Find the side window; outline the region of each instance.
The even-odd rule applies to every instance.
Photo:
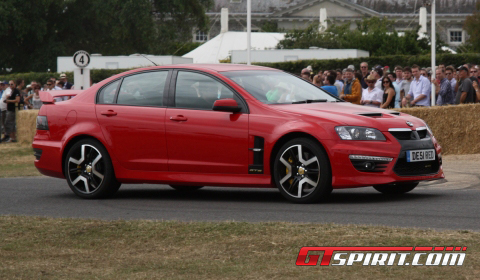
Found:
[[[175,95],[175,107],[180,108],[187,108],[198,109],[211,110],[215,101],[219,99],[230,98],[235,98],[239,103],[239,101],[232,91],[219,82],[212,78],[198,73],[179,71],[177,77]]]
[[[102,89],[99,95],[98,102],[98,104],[113,104],[115,100],[115,96],[120,80],[118,80],[108,85]]]
[[[163,95],[168,71],[158,71],[152,72],[142,73],[130,76],[124,78],[118,94],[117,104],[143,106],[163,106]]]

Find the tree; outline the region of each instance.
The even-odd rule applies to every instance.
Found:
[[[463,29],[466,31],[469,36],[468,40],[467,40],[465,45],[461,46],[459,49],[464,52],[480,52],[480,31],[478,27],[480,23],[480,2],[477,2],[476,8],[473,14],[469,16],[467,16],[464,25]]]
[[[0,5],[0,33],[3,37],[0,41],[0,68],[12,68],[16,72],[56,70],[57,56],[71,56],[75,51],[83,49],[91,53],[100,53],[104,55],[127,55],[135,53],[148,53],[161,55],[177,53],[181,55],[196,45],[191,43],[192,29],[205,29],[208,23],[208,18],[205,14],[205,10],[212,4],[214,0],[51,0],[1,0]]]
[[[285,38],[279,42],[277,48],[284,48],[288,49],[299,48],[308,48],[312,46],[330,49],[359,49],[369,51],[371,56],[396,55],[412,55],[425,54],[430,51],[429,40],[426,38],[419,39],[417,33],[419,29],[406,31],[401,36],[394,28],[393,21],[383,18],[372,17],[364,19],[356,23],[357,27],[351,31],[349,23],[341,25],[329,23],[328,29],[324,32],[318,32],[318,24],[313,24],[302,30],[295,30],[286,33]],[[437,40],[437,52],[442,53],[441,47],[445,44]]]

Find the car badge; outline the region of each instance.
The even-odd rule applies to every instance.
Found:
[[[406,124],[411,127],[415,126],[412,124],[414,123],[409,122],[411,121],[406,121]]]

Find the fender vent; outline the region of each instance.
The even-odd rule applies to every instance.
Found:
[[[254,136],[254,148],[250,148],[253,152],[253,165],[249,165],[249,174],[263,174],[264,164],[263,165],[264,159],[264,138],[256,136]]]

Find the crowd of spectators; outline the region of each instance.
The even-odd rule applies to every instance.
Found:
[[[41,91],[64,90],[72,89],[73,85],[69,83],[65,74],[61,74],[58,80],[53,76],[42,85],[36,81],[32,81],[26,87],[24,80],[20,79],[0,82],[0,142],[16,142],[16,111],[20,110],[39,109],[41,108],[42,104],[39,93]]]
[[[346,69],[326,70],[319,70],[315,75],[311,65],[301,71],[301,77],[341,99],[355,104],[387,109],[392,108],[419,107],[431,107],[432,85],[435,84],[435,104],[438,106],[480,102],[480,90],[478,77],[480,73],[479,66],[472,64],[465,64],[457,68],[441,64],[434,69],[428,68],[421,68],[417,65],[403,67],[398,65],[392,69],[388,66],[377,65],[370,70],[367,62],[361,62],[359,70],[355,71],[355,65],[349,65]],[[432,71],[435,71],[435,78],[432,80]]]

